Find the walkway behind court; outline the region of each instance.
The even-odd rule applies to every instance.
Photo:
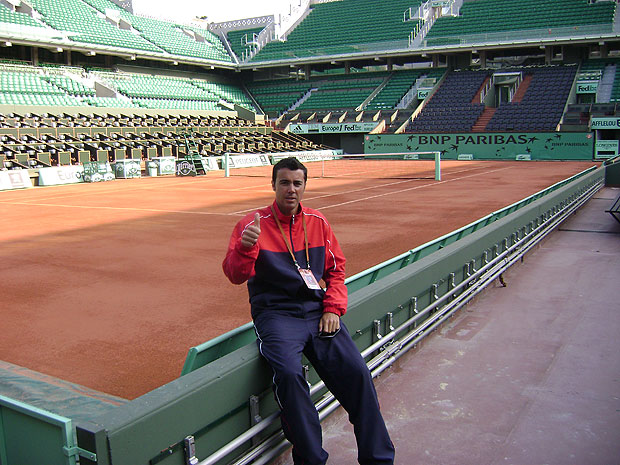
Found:
[[[375,380],[383,412],[397,450],[397,465],[540,465],[607,465],[620,463],[620,254],[620,224],[604,211],[618,195],[618,189],[604,188],[520,263],[505,274],[506,288],[497,282],[451,320]],[[355,440],[345,412],[340,409],[324,422],[324,447],[330,454],[329,465],[357,464]],[[289,452],[275,462],[285,465],[292,463]]]

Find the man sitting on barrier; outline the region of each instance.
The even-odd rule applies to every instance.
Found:
[[[329,456],[322,446],[322,434],[317,411],[311,399],[301,363],[302,352],[306,356],[328,388],[346,410],[353,425],[358,447],[359,464],[393,464],[394,448],[382,417],[371,374],[340,318],[346,312],[348,295],[345,283],[345,259],[330,225],[322,214],[300,204],[307,183],[307,169],[295,157],[280,160],[273,168],[272,179],[275,201],[269,206],[247,215],[234,228],[222,269],[233,284],[241,284],[247,281],[252,313],[259,349],[274,371],[273,386],[275,397],[281,410],[281,422],[284,433],[293,446],[294,464],[314,465],[325,464]],[[326,291],[318,284],[323,279]]]

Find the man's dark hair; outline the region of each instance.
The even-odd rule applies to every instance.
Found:
[[[304,174],[304,181],[307,182],[307,169],[297,158],[293,157],[289,157],[283,159],[279,161],[273,166],[272,177],[272,182],[275,184],[277,177],[277,172],[281,169],[285,168],[291,170],[291,171],[302,170]]]

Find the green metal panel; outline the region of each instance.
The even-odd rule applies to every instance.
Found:
[[[124,160],[126,156],[126,154],[125,149],[116,148],[118,149],[114,149],[114,159],[117,160]]]
[[[83,163],[82,164],[90,161],[90,152],[86,150],[81,150],[79,151],[78,152],[78,159],[79,163]]]
[[[251,344],[206,366],[168,384],[96,419],[91,424],[77,425],[81,448],[86,448],[87,439],[91,439],[90,446],[102,446],[102,441],[97,442],[97,433],[107,436],[109,463],[116,465],[133,465],[148,464],[153,459],[177,454],[182,458],[182,451],[179,446],[188,434],[195,435],[197,447],[203,457],[217,450],[250,426],[248,402],[251,395],[260,396],[262,412],[275,411],[276,407],[270,393],[271,377],[270,369],[259,355],[255,344]],[[107,452],[96,449],[97,456],[105,457]]]
[[[47,165],[51,165],[51,154],[48,152],[38,152],[37,154],[37,158],[42,164]]]
[[[58,127],[57,130],[57,135],[63,134],[67,134],[73,136],[74,134],[74,128],[68,127]]]
[[[474,160],[487,159],[497,160],[502,159],[518,159],[523,156],[533,160],[592,160],[594,155],[594,139],[590,132],[577,133],[561,132],[546,132],[544,133],[481,133],[463,134],[453,133],[431,134],[411,134],[369,135],[364,141],[364,153],[368,154],[379,153],[400,153],[412,151],[409,147],[415,147],[415,151],[441,151],[441,159],[458,159],[459,155],[466,154],[473,155]]]
[[[616,157],[615,159],[606,164],[605,169],[605,185],[610,186],[620,187],[620,157]]]
[[[106,150],[97,150],[96,155],[96,161],[102,162],[106,162],[109,161],[108,155],[108,151]]]
[[[71,153],[67,151],[62,151],[58,152],[58,163],[61,165],[70,165],[71,163]]]
[[[24,135],[30,135],[36,137],[37,137],[37,132],[38,132],[37,128],[19,128],[18,130],[18,134],[19,136]]]
[[[14,128],[3,128],[0,130],[0,134],[5,135],[10,135],[16,137],[18,136],[18,129]]]
[[[252,323],[248,323],[198,346],[191,348],[186,359],[181,375],[184,375],[221,357],[241,347],[248,345],[256,340],[255,334]]]
[[[73,437],[72,420],[0,395],[0,460],[2,464],[17,465],[43,464],[48,465],[76,465],[76,447]]]

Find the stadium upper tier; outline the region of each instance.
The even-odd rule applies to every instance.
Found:
[[[304,58],[321,55],[339,55],[359,52],[361,44],[374,44],[369,47],[378,50],[392,47],[396,43],[407,46],[411,32],[420,27],[419,20],[404,21],[404,13],[411,8],[417,9],[422,2],[419,0],[394,0],[386,1],[366,0],[342,0],[337,2],[315,4],[302,22],[286,37],[286,41],[273,41],[264,46],[251,61],[261,61],[288,58]]]
[[[558,0],[482,0],[459,2],[423,2],[419,0],[341,0],[323,3],[312,3],[291,29],[275,34],[274,21],[266,27],[249,24],[243,29],[220,29],[221,37],[211,31],[218,29],[212,25],[201,27],[134,15],[110,0],[26,0],[11,9],[8,2],[0,3],[0,38],[9,41],[25,41],[31,44],[78,48],[98,53],[105,52],[122,56],[127,53],[162,60],[207,63],[226,68],[270,65],[274,62],[367,55],[375,53],[414,51],[439,46],[523,41],[527,42],[534,38],[549,40],[581,34],[612,33],[615,15],[616,1]],[[264,30],[269,34],[262,34],[260,46],[252,40]]]
[[[531,39],[535,29],[542,31],[538,36],[545,37],[566,36],[580,31],[601,32],[612,32],[616,3],[611,1],[592,3],[585,0],[480,0],[464,2],[457,15],[447,14],[437,17],[435,12],[428,14],[428,3],[417,0],[393,0],[389,2],[378,2],[371,0],[341,0],[311,5],[307,15],[288,35],[267,43],[257,52],[250,39],[262,29],[254,28],[227,33],[234,53],[242,60],[247,59],[252,63],[286,60],[307,59],[313,57],[347,55],[368,52],[484,42],[488,40],[500,40]]]
[[[20,34],[24,40],[38,40],[43,43],[52,42],[57,45],[67,46],[73,44],[89,47],[95,50],[119,50],[127,52],[141,53],[156,57],[171,57],[178,56],[224,63],[232,63],[232,58],[227,52],[219,37],[206,29],[197,27],[133,15],[109,0],[28,0],[33,10],[29,13],[13,11],[0,3],[0,29],[5,29],[11,33],[11,37],[20,38]]]
[[[458,17],[445,16],[437,18],[425,39],[427,45],[446,45],[464,42],[462,37],[470,35],[487,35],[495,33],[505,33],[513,31],[524,31],[538,29],[544,29],[547,33],[552,34],[554,28],[577,28],[581,26],[595,25],[602,31],[605,24],[611,32],[616,6],[615,2],[607,2],[591,3],[584,0],[522,0],[518,1],[508,0],[478,0],[463,3]]]

